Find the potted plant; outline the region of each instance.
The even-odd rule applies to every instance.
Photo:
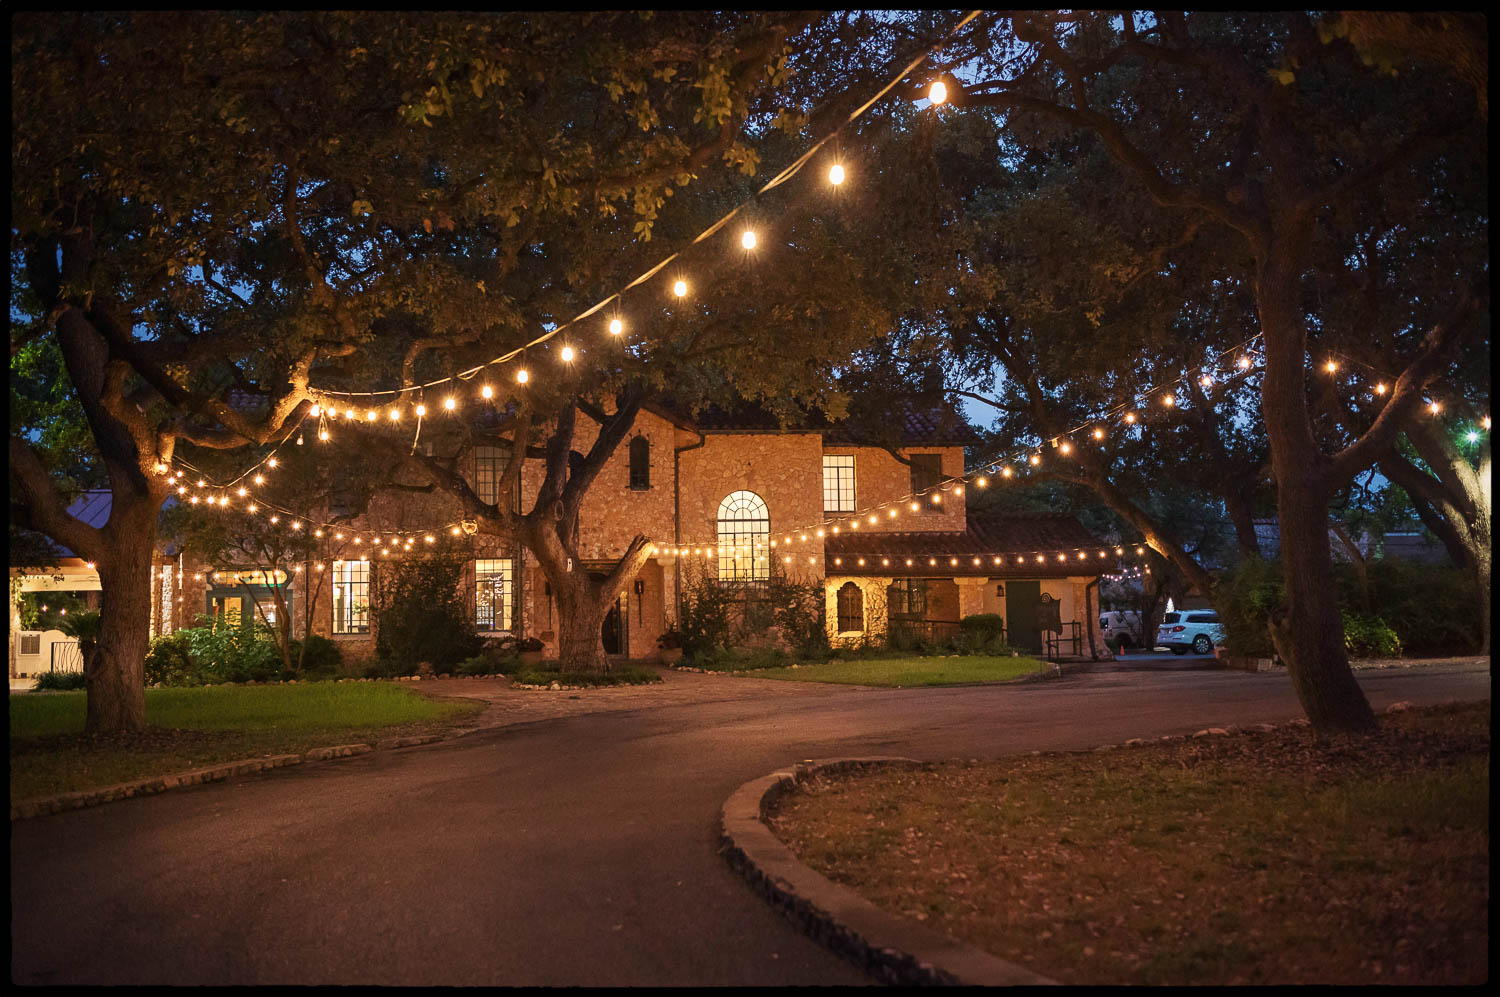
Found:
[[[680,662],[683,655],[682,638],[680,632],[673,626],[661,634],[657,639],[660,660],[665,664],[674,665]]]
[[[545,645],[542,641],[535,637],[526,637],[517,644],[517,649],[521,663],[526,666],[533,666],[540,663]]]

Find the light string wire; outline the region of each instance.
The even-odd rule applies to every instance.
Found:
[[[394,389],[360,392],[308,388],[324,397],[345,399],[352,398],[396,397],[459,380],[468,380],[487,368],[508,362],[528,350],[546,342],[617,301],[622,302],[624,293],[648,281],[688,250],[714,235],[764,194],[792,178],[829,142],[872,107],[902,80],[916,69],[981,12],[975,9],[969,13],[939,41],[927,46],[870,99],[850,113],[847,118],[749,197],[701,232],[682,250],[678,250],[645,271],[616,291],[565,322],[550,329],[523,345],[457,374],[415,385]]]
[[[997,468],[1026,454],[1039,454],[1042,443],[1015,449],[1004,455],[991,455],[960,476],[951,476],[930,487],[848,513],[838,513],[823,519],[820,525],[797,529],[776,531],[783,546],[793,543],[798,537],[802,541],[824,538],[828,534],[838,535],[845,524],[852,530],[857,530],[862,519],[868,518],[869,526],[882,522],[878,514],[885,511],[887,519],[893,519],[900,513],[895,507],[910,502],[914,504],[913,512],[920,510],[920,501],[937,491],[948,491],[957,485],[961,494],[962,484],[976,478],[980,488],[988,485],[984,473],[994,474]],[[769,549],[778,546],[778,540],[768,532],[765,539],[730,545],[713,544],[700,547],[664,547],[652,544],[653,553],[659,550],[677,556],[696,556],[723,557],[726,550],[732,559],[740,559],[742,555],[753,559],[770,557]],[[1189,375],[1184,375],[1132,392],[1129,400],[1119,403],[1092,417],[1079,423],[1074,429],[1052,436],[1048,442],[1052,443],[1088,429],[1112,418],[1122,411],[1147,410],[1151,397],[1186,380]],[[1218,370],[1225,358],[1235,354],[1240,354],[1240,368],[1242,372],[1251,370],[1251,345],[1261,338],[1257,334],[1214,355],[1210,362]],[[339,529],[341,524],[329,522],[318,522],[270,501],[259,502],[277,513],[295,517],[293,521],[299,524],[305,520],[315,529]],[[399,538],[412,538],[424,534],[429,538],[426,542],[431,543],[431,531],[381,530],[353,530],[357,534],[369,534],[377,539],[390,535]],[[1044,562],[1044,552],[1031,551],[1020,555],[1010,551],[1003,555],[987,553],[981,557],[993,558],[996,565],[1003,564],[1002,557],[1016,556],[1019,564],[1029,557],[1035,557],[1038,562]],[[1079,560],[1085,557],[1084,551],[1099,551],[1098,557],[1104,557],[1109,545],[1088,545],[1064,549],[1078,555]],[[447,524],[442,528],[455,535],[464,531],[461,522]],[[216,499],[210,495],[209,504],[227,508],[228,497],[221,495]],[[950,567],[959,564],[957,557],[945,554],[950,559]],[[1124,547],[1116,547],[1117,556],[1125,556]],[[864,559],[855,554],[850,556],[862,565]],[[791,563],[791,555],[782,555],[784,563]],[[938,560],[929,556],[930,566],[935,566]],[[1143,554],[1143,547],[1136,546],[1136,554]],[[842,554],[834,556],[836,565],[842,557]],[[179,486],[180,494],[188,490],[185,486]],[[1140,400],[1147,400],[1147,405],[1136,405]],[[353,425],[366,425],[356,419]],[[972,564],[979,565],[980,559],[976,558]],[[377,544],[383,544],[383,540],[376,539]],[[217,489],[221,486],[203,486]],[[1059,553],[1059,560],[1066,559]],[[408,540],[403,546],[411,546]],[[1049,551],[1058,551],[1054,546]],[[888,558],[880,558],[888,563]]]

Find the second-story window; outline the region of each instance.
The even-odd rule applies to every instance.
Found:
[[[629,488],[637,490],[644,490],[650,488],[650,442],[645,436],[638,436],[631,440],[629,448]]]
[[[941,454],[914,454],[910,456],[911,482],[912,495],[919,495],[920,510],[925,513],[939,513],[943,511],[938,486],[942,478]]]
[[[770,559],[768,510],[764,502],[755,492],[741,490],[731,493],[721,502],[718,512],[718,578],[720,582],[762,581],[769,578]]]
[[[475,493],[482,501],[494,505],[498,500],[500,481],[503,471],[504,451],[499,448],[491,446],[477,446],[474,451],[474,462],[475,468],[474,481]]]
[[[823,459],[823,488],[825,513],[850,512],[855,510],[855,486],[854,457],[825,455]]]

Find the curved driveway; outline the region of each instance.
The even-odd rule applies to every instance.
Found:
[[[753,680],[738,699],[571,717],[510,726],[430,747],[384,752],[12,823],[12,975],[17,983],[579,985],[774,985],[868,983],[858,970],[804,937],[730,871],[717,852],[717,809],[740,783],[805,758],[899,753],[923,758],[990,757],[1034,749],[1076,748],[1220,725],[1283,721],[1300,715],[1286,675],[1174,670],[1167,673],[1102,672],[1031,685],[894,690],[817,686],[755,698]],[[1485,668],[1358,673],[1374,706],[1490,697],[1490,672]]]

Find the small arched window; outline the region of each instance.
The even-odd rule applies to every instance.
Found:
[[[838,628],[840,632],[864,631],[863,610],[863,594],[861,589],[855,582],[846,582],[837,592],[837,606]]]
[[[769,579],[769,520],[767,508],[763,500],[752,491],[734,491],[722,501],[718,510],[718,577],[720,581],[756,581]]]
[[[631,442],[629,448],[629,485],[631,489],[643,490],[650,488],[650,442],[645,436],[636,436]]]

